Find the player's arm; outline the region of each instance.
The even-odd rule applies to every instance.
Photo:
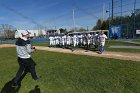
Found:
[[[109,39],[108,38],[105,34],[104,37],[105,39]]]
[[[106,35],[105,38],[106,39],[108,39]]]
[[[32,46],[29,40],[27,40],[26,43],[26,48],[28,53],[31,53],[35,51],[35,47]]]
[[[28,54],[29,53],[31,53],[35,51],[36,50],[35,47],[34,48],[31,44],[27,44],[26,46]]]

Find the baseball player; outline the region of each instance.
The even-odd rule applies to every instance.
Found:
[[[107,37],[102,30],[100,36],[99,34],[99,39],[100,49],[99,50],[101,55],[104,51],[105,40],[107,39]]]
[[[34,80],[38,80],[40,78],[36,75],[35,66],[36,64],[31,57],[30,53],[36,50],[35,49],[35,48],[31,46],[31,44],[29,40],[28,41],[29,36],[30,36],[28,31],[24,31],[22,34],[22,37],[18,38],[16,42],[16,50],[18,58],[17,58],[19,65],[20,66],[15,78],[13,82],[12,87],[16,87],[16,88],[20,86],[22,80],[28,72],[30,72],[32,76],[32,77]]]
[[[62,48],[65,48],[66,46],[66,35],[63,35],[62,38]]]
[[[80,42],[79,46],[82,46],[83,41],[83,37],[82,33],[79,37],[79,42]]]
[[[53,42],[54,38],[55,37],[51,36],[49,38],[50,43],[49,47],[53,47]]]
[[[86,38],[86,34],[84,34],[83,39],[83,43],[84,49],[86,46],[86,41],[87,43],[86,39],[87,40]]]
[[[93,42],[92,42],[95,48],[99,47],[98,46],[98,34],[94,33],[93,38],[92,36],[93,41],[92,39]]]
[[[71,44],[71,38],[68,34],[67,39],[67,46],[70,46]]]
[[[59,42],[60,44],[59,40],[60,42],[58,34],[56,37],[55,35],[56,45],[57,46],[59,46]]]
[[[76,49],[77,43],[77,36],[75,35],[74,34],[72,38],[73,42],[73,46],[72,51],[74,51],[75,47]]]
[[[55,35],[53,37],[53,47],[56,47],[56,39],[57,39]]]
[[[90,34],[87,34],[87,32],[85,37],[86,45],[86,51],[87,53],[90,47]]]

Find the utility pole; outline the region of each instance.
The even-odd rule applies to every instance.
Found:
[[[107,12],[105,13],[108,13],[108,17],[109,25],[110,28],[110,23],[111,19],[110,14],[111,16],[110,12],[111,14],[111,9],[110,11],[111,7],[110,9],[111,4],[109,2],[109,9],[105,11]]]
[[[111,6],[110,8],[111,4],[110,2],[109,4],[109,28],[110,28],[111,16],[110,18],[111,13],[110,15],[111,12],[111,8],[110,10]]]
[[[57,29],[55,25],[55,31]]]
[[[87,32],[88,30],[88,25],[87,27]]]
[[[135,37],[135,33],[136,29],[135,24],[136,26],[135,20],[136,20],[135,16],[136,10],[136,0],[134,0],[134,24],[133,35],[133,39]]]
[[[121,27],[121,32],[122,30],[122,24],[123,26],[122,21],[122,0],[121,1],[121,18],[120,19],[121,23],[120,21]]]
[[[113,19],[114,14],[113,16],[114,13],[114,0],[112,0],[112,21]]]
[[[121,1],[121,27],[122,25],[122,0]]]
[[[75,23],[75,15],[74,17],[75,13],[74,15],[74,8],[73,10],[73,26],[74,32],[76,32]]]
[[[108,22],[109,26],[108,29],[110,29],[110,23],[111,19],[110,14],[111,10],[110,9],[111,4],[109,2],[109,9],[105,11],[107,12],[105,13],[109,13]],[[108,38],[109,36],[109,31],[108,33]]]
[[[104,20],[104,15],[105,5],[103,2],[102,13],[102,24]]]

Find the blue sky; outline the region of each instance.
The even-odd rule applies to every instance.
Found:
[[[40,28],[36,25],[39,24],[47,28],[48,29],[54,28],[56,27],[57,29],[61,27],[69,29],[73,27],[73,18],[72,14],[74,8],[75,11],[75,19],[76,27],[82,27],[87,28],[88,25],[89,29],[91,29],[96,23],[96,21],[100,18],[102,18],[102,8],[103,2],[105,6],[105,10],[109,9],[109,3],[112,1],[110,0],[0,0],[0,24],[8,24],[12,25],[18,29],[36,29]],[[127,5],[123,7],[123,12],[124,10],[128,10],[131,11],[133,6],[132,4],[131,7],[128,5]],[[117,12],[119,9],[120,0],[116,0],[116,7],[119,7],[115,9],[117,16]],[[124,1],[123,3],[124,5],[127,4],[132,3],[135,1],[133,0],[122,0]],[[104,16],[105,20],[108,16],[105,12]],[[137,6],[139,6],[140,5],[138,2]]]

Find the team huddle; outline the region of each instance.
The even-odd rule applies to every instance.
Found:
[[[92,33],[86,33],[78,35],[76,34],[63,35],[65,34],[61,35],[50,35],[49,38],[50,43],[49,47],[57,47],[68,48],[73,47],[71,48],[73,52],[75,49],[75,48],[79,47],[84,46],[87,51],[89,50],[91,46],[94,46],[94,48],[99,48],[100,53],[103,53],[104,49],[105,41],[106,38],[107,40],[107,36],[103,33],[105,32],[101,32],[97,34],[96,33],[90,34]]]

